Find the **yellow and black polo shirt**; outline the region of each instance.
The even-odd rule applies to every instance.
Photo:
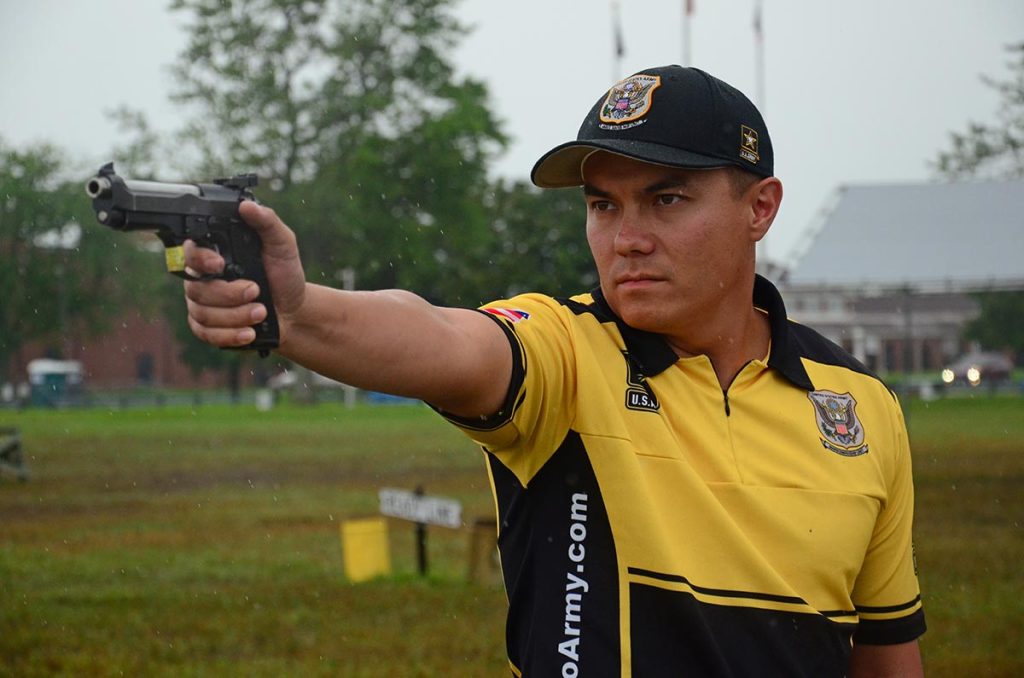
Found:
[[[754,305],[768,313],[771,326],[770,355],[747,364],[724,393],[706,355],[680,359],[659,336],[629,328],[614,315],[598,291],[564,300],[530,293],[483,307],[507,332],[515,355],[514,375],[505,409],[492,420],[452,420],[485,449],[499,519],[499,549],[509,601],[507,646],[513,673],[528,676],[842,676],[846,670],[852,642],[883,645],[913,640],[926,630],[910,543],[913,503],[910,454],[900,407],[885,386],[843,350],[811,330],[787,320],[781,297],[768,280],[756,279]]]

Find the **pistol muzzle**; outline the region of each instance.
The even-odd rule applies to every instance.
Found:
[[[96,176],[88,181],[86,185],[86,193],[91,198],[96,199],[109,196],[112,185],[109,179],[104,176]]]

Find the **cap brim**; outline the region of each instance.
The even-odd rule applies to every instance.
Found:
[[[695,169],[708,169],[731,166],[728,161],[650,142],[623,140],[610,140],[571,141],[554,148],[539,159],[531,171],[531,181],[540,188],[557,188],[583,186],[582,165],[587,156],[598,150],[606,151],[633,159],[671,167]]]

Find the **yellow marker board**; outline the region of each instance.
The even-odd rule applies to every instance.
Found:
[[[346,578],[354,584],[380,576],[391,575],[391,564],[388,540],[387,519],[382,517],[346,520],[340,526],[344,568]]]

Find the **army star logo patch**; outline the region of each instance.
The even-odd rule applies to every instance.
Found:
[[[660,409],[659,401],[637,365],[627,351],[621,351],[627,366],[627,387],[625,395],[625,405],[629,410],[656,412]]]
[[[849,393],[839,394],[826,390],[811,391],[807,394],[813,404],[818,428],[822,444],[825,448],[842,456],[852,457],[868,453],[868,445],[864,443],[864,430],[855,412],[856,401]]]
[[[741,125],[740,157],[754,164],[759,163],[758,140],[757,131],[744,125]]]
[[[613,86],[599,112],[599,119],[603,122],[617,125],[639,119],[648,113],[652,103],[652,95],[655,89],[660,86],[660,76],[638,74],[625,79]]]

